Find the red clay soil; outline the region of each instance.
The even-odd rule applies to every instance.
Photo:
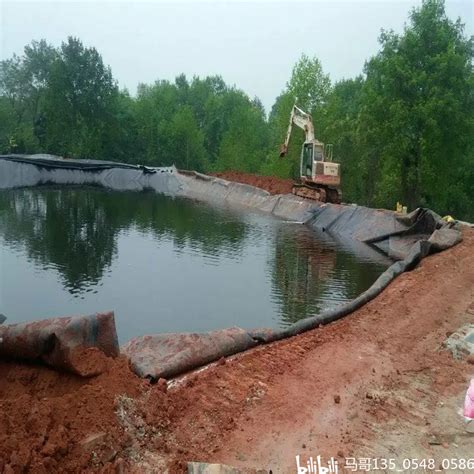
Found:
[[[114,407],[116,394],[125,394],[135,397],[139,395],[144,382],[131,375],[127,361],[122,357],[116,360],[109,359],[106,373],[90,379],[58,372],[42,366],[3,362],[0,365],[0,472],[40,472],[49,473],[57,470],[78,471],[85,468],[106,464],[110,457],[114,457],[114,451],[123,451],[129,441],[124,430],[118,425]]]
[[[170,382],[151,385],[134,377],[123,359],[110,360],[107,372],[90,380],[59,373],[44,367],[2,362],[0,366],[0,472],[52,472],[59,469],[68,471],[139,472],[185,472],[186,462],[192,460],[224,463],[245,469],[263,468],[274,472],[296,472],[295,456],[337,458],[341,470],[346,457],[395,459],[400,469],[404,458],[431,458],[439,465],[444,458],[473,458],[474,435],[467,433],[459,412],[469,378],[474,377],[474,365],[454,359],[441,345],[447,336],[465,324],[474,322],[474,230],[465,230],[463,242],[450,250],[428,257],[414,270],[399,277],[376,299],[346,318],[287,340],[260,347]]]
[[[252,185],[266,190],[272,194],[287,194],[292,193],[293,180],[289,179],[285,179],[269,176],[262,176],[251,174],[235,171],[225,171],[227,172],[216,173],[212,175],[218,177],[231,181]]]

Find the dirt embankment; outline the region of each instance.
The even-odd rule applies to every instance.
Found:
[[[273,194],[287,194],[292,193],[292,189],[294,182],[290,179],[285,179],[269,176],[261,176],[235,171],[225,171],[227,172],[216,173],[212,175],[214,176],[228,180],[250,185],[264,189]]]
[[[99,466],[106,463],[116,456],[115,451],[123,451],[129,442],[123,429],[118,425],[115,410],[115,397],[120,394],[135,397],[139,396],[143,387],[143,382],[131,374],[126,359],[120,358],[116,361],[108,359],[107,373],[88,379],[63,373],[41,366],[4,362],[0,362],[0,472],[21,472],[25,470],[48,473],[61,469],[69,471],[79,471],[87,467]]]
[[[342,463],[344,457],[396,458],[398,463],[407,457],[430,457],[440,463],[443,458],[472,457],[473,436],[466,432],[458,412],[470,377],[474,376],[474,366],[455,359],[441,347],[446,336],[468,322],[474,322],[474,230],[465,230],[462,244],[442,253],[428,257],[413,271],[402,275],[374,300],[348,317],[332,324],[280,342],[260,347],[174,381],[166,388],[160,383],[152,386],[134,376],[123,359],[109,362],[108,371],[97,378],[83,379],[42,367],[0,362],[0,472],[40,472],[96,470],[106,472],[141,472],[145,470],[183,472],[187,460],[221,462],[245,468],[264,468],[279,472],[295,472],[295,455],[335,457]]]

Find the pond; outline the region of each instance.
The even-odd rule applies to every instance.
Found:
[[[43,187],[0,191],[0,312],[6,315],[10,323],[67,315],[85,314],[114,309],[120,343],[134,336],[160,332],[203,331],[234,326],[246,328],[287,326],[299,319],[350,300],[369,287],[392,262],[363,244],[355,249],[335,239],[326,233],[317,233],[307,226],[281,221],[267,215],[248,211],[213,207],[183,198],[173,198],[151,192],[115,192],[96,187]]]

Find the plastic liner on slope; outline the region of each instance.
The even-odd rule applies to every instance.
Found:
[[[329,232],[333,235],[343,235],[375,247],[394,259],[404,259],[408,254],[413,244],[420,240],[426,240],[437,229],[446,225],[439,215],[428,209],[419,208],[407,215],[399,215],[392,211],[371,209],[361,206],[344,206],[325,205],[314,208],[314,216],[308,223],[309,227]]]
[[[407,215],[401,215],[389,210],[374,209],[355,205],[337,205],[313,201],[292,195],[272,195],[266,191],[246,184],[232,182],[194,172],[187,172],[179,177],[183,185],[180,191],[182,195],[209,202],[243,206],[271,214],[278,218],[307,224],[314,229],[327,232],[334,236],[339,236],[368,244],[394,259],[402,259],[407,256],[413,244],[420,240],[428,239],[432,232],[445,224],[440,216],[427,209],[420,208]]]
[[[252,209],[271,214],[278,218],[303,223],[311,219],[312,215],[311,209],[318,203],[291,195],[271,195],[268,191],[245,184],[229,181],[219,178],[205,175],[195,172],[180,172],[180,180],[182,184],[180,195],[211,203],[235,205]]]
[[[436,252],[445,250],[459,243],[462,239],[461,233],[458,229],[446,227],[435,230],[430,237],[428,241],[431,245],[431,251]]]
[[[7,359],[16,359],[42,362],[53,367],[63,369],[85,377],[96,375],[102,372],[105,368],[105,357],[115,357],[119,355],[119,348],[113,311],[86,316],[82,316],[48,319],[24,323],[0,326],[0,358]]]
[[[403,259],[415,241],[427,238],[440,225],[441,218],[427,209],[419,209],[406,216],[402,216],[392,211],[372,209],[354,205],[336,205],[316,202],[292,195],[272,195],[266,191],[249,185],[229,181],[195,172],[178,172],[174,167],[166,168],[153,168],[154,174],[145,173],[142,167],[126,164],[88,160],[68,160],[48,155],[2,155],[0,159],[0,189],[22,186],[30,186],[43,183],[68,184],[97,184],[115,190],[139,190],[150,188],[160,193],[197,199],[208,203],[223,204],[245,207],[271,214],[278,218],[307,224],[313,228],[329,232],[334,236],[342,236],[372,245],[393,258]]]
[[[88,160],[67,160],[46,155],[0,155],[0,189],[5,189],[46,184],[75,185],[99,185],[110,189],[122,191],[140,191],[146,189],[152,189],[159,193],[176,196],[182,186],[175,167],[153,168],[109,162],[104,162]]]
[[[204,333],[175,333],[151,335],[133,338],[121,349],[129,358],[132,368],[137,375],[155,380],[161,377],[166,378],[177,375],[219,359],[245,350],[254,346],[258,343],[245,331],[239,328],[230,328]]]
[[[333,234],[343,234],[347,236],[363,242],[382,239],[399,232],[406,230],[407,226],[395,218],[393,211],[373,209],[361,206],[353,205],[348,206],[344,205],[323,204],[312,208],[313,218],[307,223],[312,227],[331,232]]]

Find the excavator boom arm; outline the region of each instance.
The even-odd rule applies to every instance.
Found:
[[[281,146],[280,153],[280,158],[286,155],[292,131],[293,125],[295,125],[304,130],[305,134],[305,142],[309,142],[315,140],[314,131],[314,126],[312,120],[312,116],[298,108],[296,105],[294,105],[290,115],[290,120],[286,136],[285,141]]]

